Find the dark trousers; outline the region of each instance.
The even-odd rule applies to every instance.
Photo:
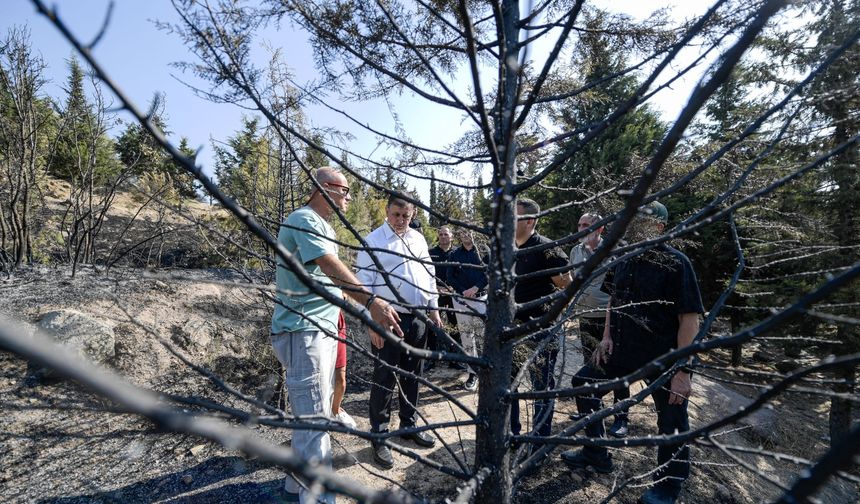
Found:
[[[690,469],[689,460],[689,448],[683,444],[658,446],[657,463],[661,468],[654,475],[654,481],[668,478],[660,484],[678,489],[689,476]],[[658,433],[671,435],[677,432],[684,432],[690,430],[687,410],[688,404],[686,400],[680,405],[669,405],[669,381],[651,394],[657,410]],[[633,371],[607,365],[602,369],[597,369],[591,364],[587,364],[577,372],[572,381],[573,387],[620,377]],[[601,398],[605,393],[588,396],[577,396],[576,401],[578,412],[583,415],[599,410],[601,406]],[[606,437],[602,420],[590,423],[585,429],[586,434],[592,438]],[[595,455],[602,456],[608,452],[605,447],[584,447],[584,450],[591,452]],[[650,383],[657,376],[646,378],[645,382]]]
[[[605,317],[594,318],[582,317],[579,322],[580,326],[580,338],[583,350],[584,364],[589,364],[593,353],[603,336],[605,324]],[[623,387],[614,390],[614,402],[616,403],[630,397],[630,392],[629,387]],[[627,411],[625,410],[616,414],[616,418],[627,419]]]
[[[538,391],[555,389],[554,370],[558,353],[557,347],[551,349],[545,349],[537,356],[533,365],[529,367],[529,375],[533,390]],[[554,409],[554,399],[534,399],[533,432],[539,436],[547,436],[551,434]],[[511,431],[514,436],[521,433],[520,410],[519,400],[513,400],[511,406]]]
[[[460,344],[460,337],[456,317],[454,312],[444,309],[453,309],[453,299],[449,296],[440,295],[438,299],[438,305],[440,309],[440,316],[442,316],[447,326],[451,326],[453,328],[449,335]],[[453,348],[449,348],[450,345],[445,341],[439,339],[432,330],[428,330],[429,335],[427,348],[431,350],[438,350],[453,351]]]
[[[415,379],[407,378],[376,362],[374,369],[370,395],[369,416],[372,432],[388,432],[391,413],[392,394],[398,384],[400,428],[415,426],[417,421],[418,383]],[[381,349],[373,348],[373,353],[386,363],[417,375],[420,373],[422,359],[408,355],[393,344],[386,342]],[[412,315],[400,314],[400,326],[404,334],[404,342],[417,348],[426,348],[426,324]]]

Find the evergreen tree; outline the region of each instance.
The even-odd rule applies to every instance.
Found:
[[[482,188],[476,190],[474,193],[471,207],[472,213],[471,219],[480,226],[492,221],[492,216],[491,199],[487,197],[487,190]],[[483,186],[483,178],[479,174],[477,186]]]
[[[860,74],[860,46],[855,42],[816,82],[811,96],[822,130],[829,133],[818,139],[825,149],[831,149],[846,142],[860,133]],[[858,169],[858,151],[855,144],[826,163],[824,175],[831,190],[826,192],[825,220],[839,250],[833,265],[847,267],[860,261],[860,173]],[[843,44],[860,27],[860,0],[822,0],[813,6],[818,17],[810,26],[818,41],[802,61],[808,64],[816,64],[833,48]],[[856,405],[849,399],[834,397],[831,401],[830,427],[831,443],[837,444],[850,430],[855,416]],[[849,354],[860,351],[860,329],[855,323],[836,323],[837,339],[841,344],[834,350],[838,354]],[[834,301],[848,307],[847,316],[857,319],[860,312],[856,307],[860,301],[860,287],[855,283],[839,292]],[[837,376],[847,382],[837,390],[849,394],[853,392],[856,375],[856,366],[839,369]]]
[[[174,170],[174,164],[170,161],[168,156],[154,138],[139,123],[130,123],[117,139],[116,150],[122,163],[132,174],[140,176],[146,173],[152,173],[162,175],[170,175]],[[165,102],[163,95],[157,95],[150,104],[150,122],[164,134],[169,135],[164,112]]]
[[[435,176],[435,170],[431,170],[430,192],[429,197],[429,206],[435,211],[438,207],[438,193],[437,184]],[[440,223],[439,218],[432,214],[429,221],[429,225],[435,228],[439,227]]]
[[[81,174],[91,155],[90,149],[91,143],[87,140],[94,132],[95,122],[91,105],[88,103],[84,90],[84,73],[77,59],[72,57],[69,61],[69,74],[66,91],[67,96],[64,108],[59,113],[60,120],[59,135],[57,142],[57,150],[48,168],[50,174],[70,181]]]
[[[259,119],[255,117],[242,117],[242,128],[233,136],[227,139],[224,146],[218,145],[214,146],[215,158],[215,174],[222,189],[240,204],[247,205],[251,195],[251,187],[252,181],[248,174],[255,173],[259,159],[257,149],[260,138],[259,131]]]
[[[634,159],[647,157],[666,130],[655,111],[644,104],[617,120],[600,135],[574,154],[547,180],[547,184],[561,189],[533,195],[546,208],[586,197],[605,190],[626,180],[631,172],[631,165]],[[581,88],[587,84],[603,80],[600,85],[594,86],[556,104],[553,108],[553,121],[565,131],[583,130],[586,126],[602,122],[622,103],[630,97],[637,86],[637,78],[631,74],[612,76],[627,67],[627,58],[624,47],[605,32],[604,14],[599,12],[587,14],[585,32],[581,37],[571,69],[574,78],[563,79],[557,83],[560,92]],[[559,230],[571,231],[584,208],[569,207],[546,217],[544,226]],[[564,151],[581,140],[587,132],[583,131],[561,145],[558,155],[565,155]]]
[[[449,219],[463,220],[466,216],[465,199],[462,193],[455,187],[445,183],[441,183],[437,189],[436,199],[436,203],[433,207],[435,211]],[[436,227],[443,225],[448,220],[437,219]]]
[[[199,182],[180,165],[174,161],[171,164],[171,176],[173,180],[174,186],[178,191],[181,197],[185,198],[198,199],[198,194]],[[184,136],[180,139],[178,149],[183,155],[194,160],[196,157],[196,151],[190,147],[188,138]]]

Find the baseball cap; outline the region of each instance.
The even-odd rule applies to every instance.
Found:
[[[640,215],[656,220],[665,224],[668,220],[668,210],[663,204],[655,200],[648,204],[641,206],[638,211]]]

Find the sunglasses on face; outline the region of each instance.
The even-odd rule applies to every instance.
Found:
[[[339,194],[345,197],[349,195],[350,191],[350,187],[342,185],[328,182],[326,182],[326,185],[336,187],[342,189],[342,191],[338,191],[338,195]]]

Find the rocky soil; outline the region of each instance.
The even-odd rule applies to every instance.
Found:
[[[35,373],[37,369],[14,356],[0,352],[0,403],[4,413],[0,422],[0,498],[1,502],[282,502],[282,472],[241,453],[195,438],[158,431],[148,420],[121,412],[110,402],[88,393],[74,383]],[[103,355],[104,365],[136,385],[176,396],[204,398],[257,413],[251,407],[218,390],[206,379],[180,362],[160,340],[167,343],[188,359],[215,372],[245,394],[265,398],[279,369],[267,342],[269,312],[258,291],[241,287],[240,279],[220,270],[170,270],[148,275],[138,269],[116,269],[104,274],[82,269],[73,279],[65,270],[35,268],[0,282],[0,315],[35,325],[52,311],[74,310],[109,328],[113,338],[113,355]],[[743,445],[812,458],[826,451],[826,402],[815,396],[791,394],[741,424],[721,428],[715,439],[725,445]],[[792,463],[738,452],[730,459],[719,450],[695,444],[693,474],[681,500],[690,503],[739,503],[768,501],[778,494],[776,487],[755,475],[746,465],[788,485],[800,468]],[[543,468],[520,483],[515,501],[522,503],[554,502],[595,503],[630,478],[645,473],[654,465],[654,449],[631,448],[614,450],[617,471],[609,475],[572,472],[553,454]],[[335,465],[342,474],[375,488],[398,488],[423,500],[438,502],[455,495],[458,481],[398,453],[394,470],[381,471],[372,464],[369,443],[353,436],[334,434]],[[748,403],[755,389],[720,383],[722,373],[713,370],[710,377],[697,376],[690,412],[693,425],[701,425]],[[363,429],[368,429],[367,410],[371,361],[350,348],[349,387],[344,406]],[[468,428],[438,430],[446,445],[424,450],[405,440],[398,443],[432,460],[455,466],[454,455],[468,463],[474,455],[474,430]],[[436,393],[423,389],[420,410],[429,422],[461,420],[466,416]],[[430,373],[431,380],[474,409],[477,395],[461,389],[463,375],[442,365]],[[653,406],[649,399],[631,410],[631,436],[642,436],[655,432]],[[819,496],[823,502],[858,502],[857,486],[835,481]],[[572,334],[558,370],[563,385],[580,362]],[[649,477],[633,480],[615,496],[615,502],[634,503]],[[258,435],[277,443],[289,443],[290,431],[250,425]],[[575,409],[571,400],[558,402],[555,421],[559,429]],[[366,338],[357,324],[350,324],[351,335],[364,345]],[[723,363],[728,356],[718,352],[707,357],[710,363]],[[769,363],[755,363],[756,369],[774,371]],[[632,384],[634,393],[644,385]],[[748,354],[762,349],[749,347]]]

